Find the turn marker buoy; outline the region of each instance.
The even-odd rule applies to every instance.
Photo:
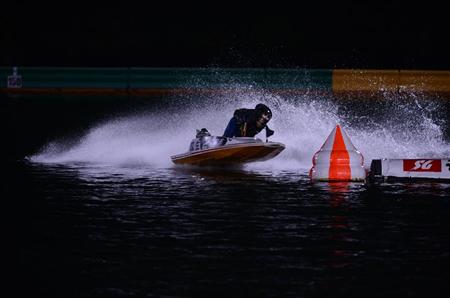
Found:
[[[362,154],[356,149],[343,129],[338,124],[330,134],[321,148],[314,155],[312,160],[313,165],[309,173],[311,180],[328,181],[363,181],[366,179],[367,173],[364,167],[364,159]]]

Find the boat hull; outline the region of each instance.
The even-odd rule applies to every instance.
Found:
[[[267,142],[265,143],[243,144],[236,144],[223,146],[176,155],[171,157],[172,161],[176,164],[205,165],[224,165],[239,164],[251,162],[255,162],[268,160],[276,156],[285,149],[285,145],[280,143],[272,142]]]

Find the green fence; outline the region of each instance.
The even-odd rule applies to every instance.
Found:
[[[208,88],[246,87],[251,86],[259,88],[278,89],[298,89],[331,90],[332,80],[332,70],[310,69],[225,69],[203,68],[72,68],[57,68],[23,67],[18,66],[17,73],[21,78],[22,88],[28,89],[66,88],[93,89],[97,88],[106,89],[167,89],[190,88]],[[6,88],[8,77],[13,74],[13,67],[0,67],[0,88]]]

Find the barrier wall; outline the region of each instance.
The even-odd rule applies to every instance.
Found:
[[[218,69],[146,68],[42,68],[18,67],[17,73],[22,79],[21,88],[7,88],[8,77],[13,76],[13,67],[1,67],[0,72],[0,87],[3,92],[17,93],[36,92],[80,92],[84,89],[87,93],[98,92],[105,92],[130,93],[137,92],[141,93],[173,90],[205,90],[212,89],[248,87],[252,86],[257,88],[278,89],[300,89],[331,90],[331,70],[250,69]]]
[[[353,92],[398,92],[405,91],[438,93],[450,98],[450,71],[381,70],[305,69],[225,69],[203,68],[48,68],[26,67],[0,67],[0,92],[24,94],[61,93],[88,94],[147,95],[180,92],[204,92],[230,88],[246,88],[253,87],[282,92],[305,92],[314,91],[338,93]]]
[[[353,92],[364,91],[375,92],[379,91],[384,92],[398,92],[402,91],[423,92],[450,93],[450,71],[425,71],[403,70],[334,70],[332,76],[332,88],[334,92]]]

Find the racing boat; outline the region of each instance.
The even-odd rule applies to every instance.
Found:
[[[196,137],[191,141],[188,152],[171,156],[172,161],[176,164],[203,165],[232,165],[253,162],[266,161],[276,156],[285,149],[285,145],[281,143],[267,141],[265,142],[258,138],[254,137],[243,137],[227,138],[215,136],[211,136],[205,128],[200,131],[198,129]]]

